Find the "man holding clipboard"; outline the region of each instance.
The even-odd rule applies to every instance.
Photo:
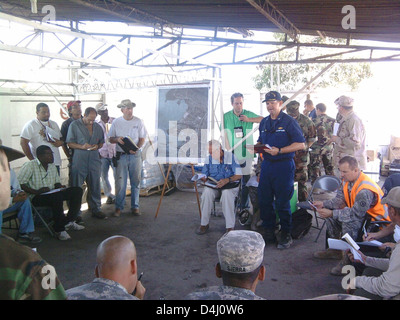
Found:
[[[83,190],[79,187],[74,187],[66,188],[60,184],[60,178],[54,163],[53,151],[47,145],[41,145],[36,150],[37,159],[32,160],[24,164],[19,172],[18,179],[23,190],[28,193],[33,205],[38,206],[47,206],[51,207],[55,224],[54,229],[59,240],[67,240],[71,238],[65,229],[77,230],[81,230],[85,228],[79,225],[74,222],[77,216],[81,206],[81,201]],[[65,216],[64,214],[63,201],[69,201],[69,213]],[[57,192],[49,192],[55,189],[61,189]]]
[[[117,150],[116,187],[116,198],[115,205],[116,209],[113,215],[118,218],[125,205],[125,201],[128,173],[131,185],[131,214],[138,216],[141,214],[139,210],[139,199],[142,163],[141,147],[144,145],[147,132],[144,125],[143,121],[133,115],[133,108],[137,105],[128,99],[124,99],[117,107],[121,109],[123,116],[116,119],[113,122],[108,135],[111,143],[117,143],[116,152]],[[123,148],[129,141],[136,146],[129,151]]]

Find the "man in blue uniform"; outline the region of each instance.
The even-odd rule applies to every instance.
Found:
[[[266,94],[265,99],[267,110],[270,115],[264,118],[260,123],[259,130],[260,135],[258,141],[259,144],[268,144],[271,148],[262,153],[264,159],[261,165],[261,170],[258,189],[260,212],[260,217],[263,221],[264,233],[264,238],[266,242],[275,242],[276,210],[280,221],[281,231],[277,237],[278,243],[278,249],[282,249],[289,248],[292,242],[291,233],[291,218],[290,201],[293,195],[294,189],[294,178],[295,170],[294,157],[295,151],[305,149],[304,138],[301,129],[296,121],[292,117],[281,111],[283,102],[280,93],[275,91],[271,91]]]

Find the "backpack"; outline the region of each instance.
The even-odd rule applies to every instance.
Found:
[[[292,213],[292,230],[291,234],[293,239],[299,239],[305,236],[309,231],[312,225],[312,215],[305,209],[301,208],[296,211]]]

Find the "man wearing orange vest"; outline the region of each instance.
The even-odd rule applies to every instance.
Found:
[[[367,213],[374,220],[385,220],[390,221],[386,205],[381,204],[381,200],[383,193],[380,187],[372,180],[360,170],[357,160],[351,156],[346,156],[339,160],[339,170],[343,181],[342,186],[334,199],[322,201],[315,201],[313,204],[317,207],[319,216],[326,219],[327,233],[327,237],[331,238],[340,239],[343,235],[347,233],[356,241]],[[327,249],[328,250],[319,251],[314,254],[314,257],[320,259],[343,259],[330,273],[334,275],[342,275],[342,268],[347,262],[347,256],[343,255],[342,251]]]

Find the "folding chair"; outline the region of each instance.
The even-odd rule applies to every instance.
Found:
[[[318,217],[315,209],[311,206],[309,202],[314,202],[313,194],[316,189],[322,190],[326,192],[337,192],[341,184],[341,180],[335,176],[328,175],[324,175],[317,178],[313,185],[308,197],[306,201],[300,202],[296,205],[300,208],[313,211],[316,223],[316,226],[311,226],[314,228],[320,230],[315,240],[316,243],[326,223],[325,219]],[[323,223],[320,227],[319,223],[319,219],[323,220]]]
[[[55,233],[50,223],[47,223],[40,213],[40,211],[45,210],[51,210],[51,208],[49,207],[36,207],[31,203],[31,204],[33,216],[34,220],[36,216],[40,219],[42,223],[53,237],[55,237]]]
[[[19,230],[19,224],[18,215],[18,211],[11,211],[13,212],[4,213],[3,211],[3,215],[2,222],[3,220],[2,228],[5,229],[14,229]],[[4,223],[8,223],[8,227],[6,227],[5,228]],[[12,227],[12,222],[14,222],[15,226],[16,227]]]

